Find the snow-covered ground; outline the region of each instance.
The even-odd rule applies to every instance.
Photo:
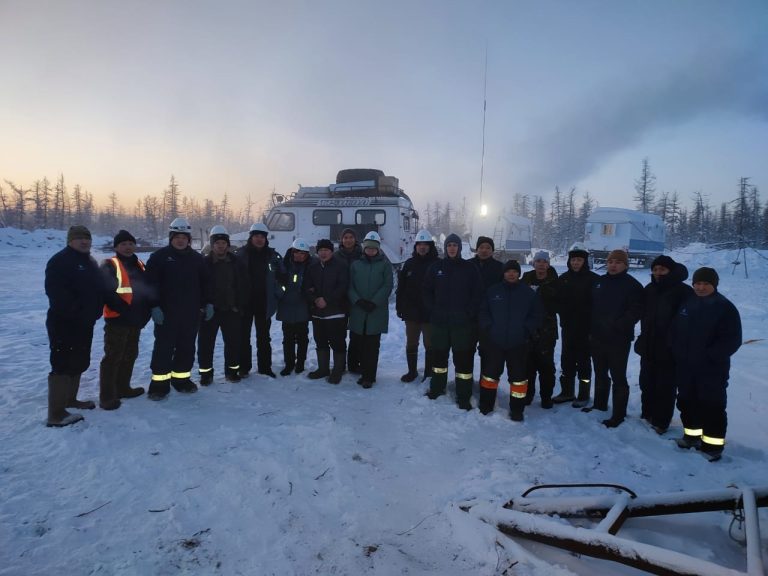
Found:
[[[690,268],[712,265],[721,273],[720,289],[741,311],[745,344],[734,357],[729,392],[729,429],[725,458],[717,464],[676,448],[672,439],[682,434],[678,417],[667,435],[659,437],[639,420],[638,358],[631,355],[629,373],[632,390],[628,421],[612,431],[601,426],[602,413],[585,414],[565,404],[545,412],[534,402],[521,425],[506,418],[507,390],[501,390],[495,414],[459,411],[448,396],[432,402],[422,396],[426,384],[399,382],[405,369],[403,325],[391,311],[390,333],[383,338],[378,383],[365,391],[347,374],[338,387],[301,376],[273,379],[253,375],[237,385],[223,382],[221,350],[217,350],[215,384],[187,397],[172,392],[166,402],[150,402],[145,396],[125,401],[119,411],[86,410],[84,422],[62,429],[45,428],[48,352],[44,322],[47,304],[43,289],[44,263],[64,242],[64,232],[0,229],[0,340],[3,349],[0,378],[0,575],[163,575],[418,574],[467,575],[639,574],[634,569],[507,537],[458,506],[469,500],[500,505],[537,483],[616,482],[644,494],[768,484],[768,353],[767,253],[747,252],[748,278],[744,277],[744,257],[732,275],[734,254],[695,246],[671,254]],[[728,536],[730,513],[714,513],[630,520],[620,534],[745,571],[744,548]],[[97,398],[103,324],[98,322],[90,369],[84,375],[80,398]],[[144,331],[133,384],[147,386],[152,338],[151,325]],[[274,367],[282,367],[280,324],[273,323]],[[768,514],[762,509],[764,557],[768,541]],[[645,285],[647,269],[632,272]]]

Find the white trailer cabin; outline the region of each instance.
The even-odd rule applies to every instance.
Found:
[[[649,265],[653,259],[664,252],[665,244],[665,224],[659,216],[621,208],[599,207],[587,219],[585,227],[584,243],[594,261],[598,263],[604,262],[611,250],[620,249],[627,251],[631,263],[642,266]]]
[[[518,215],[508,214],[503,217],[503,236],[504,240],[503,249],[503,255],[504,259],[513,259],[517,260],[522,264],[526,264],[531,258],[533,231],[533,222],[529,219]]]
[[[308,187],[300,186],[297,192],[288,197],[273,194],[272,205],[265,215],[263,220],[269,231],[269,244],[283,255],[297,237],[304,238],[313,248],[319,239],[331,239],[338,248],[342,231],[347,228],[355,230],[359,243],[369,231],[377,231],[381,238],[381,250],[394,266],[398,267],[412,255],[415,237],[419,229],[419,216],[407,194],[400,188],[398,179],[373,169],[351,169],[339,171],[335,185]]]

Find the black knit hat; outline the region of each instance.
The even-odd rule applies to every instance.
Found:
[[[121,243],[125,241],[130,241],[136,244],[136,238],[129,232],[121,228],[114,237],[113,242],[113,247],[117,247]]]
[[[343,229],[341,234],[339,238],[343,238],[344,235],[349,234],[351,234],[357,241],[357,235],[354,229],[350,228],[347,228]]]
[[[715,269],[708,267],[703,267],[696,270],[693,275],[692,282],[694,284],[698,282],[705,282],[710,284],[714,287],[717,288],[719,281],[719,276]]]
[[[503,267],[503,272],[505,272],[509,270],[516,270],[520,275],[521,271],[521,267],[518,261],[513,259],[506,261]]]
[[[675,267],[676,263],[670,256],[664,255],[660,255],[652,261],[651,270],[656,266],[662,266],[666,268],[671,271]]]
[[[334,250],[334,246],[332,241],[328,239],[322,239],[317,242],[316,248],[316,252],[322,249],[328,249],[332,251]]]
[[[489,237],[485,236],[479,236],[476,243],[476,249],[478,249],[480,245],[486,243],[490,245],[492,250],[495,250],[495,245],[493,239]]]

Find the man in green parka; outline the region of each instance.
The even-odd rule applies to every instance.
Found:
[[[351,305],[349,324],[350,330],[358,336],[360,345],[361,376],[358,382],[363,388],[371,388],[376,379],[381,334],[388,332],[388,301],[393,288],[392,266],[383,256],[380,249],[380,236],[375,232],[368,232],[363,243],[363,257],[353,262],[350,271],[350,282],[348,294]]]

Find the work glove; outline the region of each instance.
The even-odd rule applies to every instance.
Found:
[[[376,304],[371,301],[364,299],[360,299],[355,303],[366,312],[371,312],[376,308]]]
[[[164,321],[164,313],[160,307],[153,307],[151,310],[151,316],[153,320],[156,325],[162,325]]]
[[[204,314],[204,321],[210,321],[212,318],[214,314],[214,308],[213,304],[209,304],[211,303],[205,305]]]

